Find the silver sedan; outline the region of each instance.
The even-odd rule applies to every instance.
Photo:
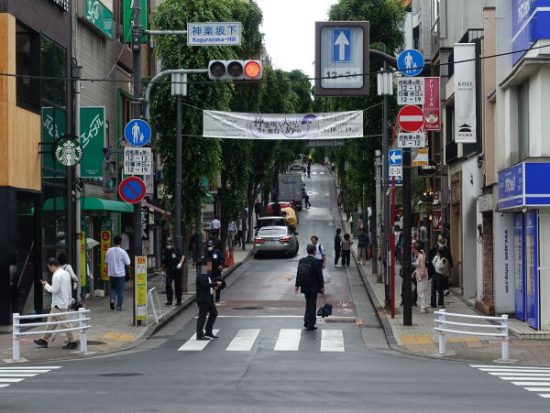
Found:
[[[286,226],[266,226],[260,228],[254,240],[254,245],[253,249],[254,257],[258,257],[260,254],[280,252],[292,257],[298,255],[299,245],[296,235],[298,233],[293,233],[291,229]]]

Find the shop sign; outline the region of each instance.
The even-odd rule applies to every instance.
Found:
[[[443,227],[442,218],[442,211],[440,210],[435,210],[433,211],[432,212],[432,227],[433,231],[442,231]]]
[[[132,27],[134,18],[133,17],[133,3],[138,0],[123,0],[123,43],[132,43]],[[140,7],[141,14],[140,23],[141,27],[148,30],[148,0],[139,0],[141,2]],[[141,39],[141,43],[148,43],[148,35],[143,35]]]
[[[145,207],[141,207],[141,239],[144,240],[148,240],[149,238],[149,209]]]
[[[524,172],[523,163],[514,166],[498,173],[498,183],[499,187],[498,198],[498,205],[499,209],[515,207],[523,205],[524,185]]]
[[[477,120],[476,101],[476,69],[475,65],[476,55],[475,44],[471,43],[456,43],[454,46],[454,65],[455,69],[454,78],[455,104],[455,143],[476,143],[477,139],[477,135],[476,124]]]
[[[147,313],[147,258],[144,256],[135,256],[135,302],[136,306],[135,311],[137,321],[146,321]]]
[[[111,39],[113,38],[113,14],[111,10],[110,10],[98,0],[85,0],[84,5],[84,18],[92,25],[103,34],[107,37]]]
[[[426,77],[424,80],[424,94],[425,92],[423,108],[425,119],[424,126],[427,131],[437,131],[441,130],[440,105],[440,77]]]
[[[100,244],[101,251],[100,262],[100,276],[101,280],[105,281],[109,280],[108,270],[106,260],[106,255],[107,251],[111,246],[111,231],[101,231],[100,234],[101,239]]]
[[[80,142],[84,152],[83,158],[81,164],[81,178],[98,178],[103,176],[103,171],[104,155],[103,150],[105,146],[105,107],[82,107],[80,111]]]
[[[412,158],[411,166],[415,167],[416,166],[429,166],[429,148],[425,147],[426,148],[420,148],[416,149],[416,155],[415,153],[413,160]]]
[[[41,135],[45,150],[50,150],[56,139],[60,138],[66,131],[66,111],[60,108],[48,107],[42,107],[41,114]],[[43,157],[42,165],[44,170],[43,175],[43,179],[52,176],[56,163],[54,158],[48,155]]]
[[[67,12],[69,11],[69,0],[50,0],[50,4],[51,3],[55,5],[64,11]]]
[[[77,137],[71,136],[63,136],[55,141],[55,143],[53,146],[53,154],[56,160],[63,165],[68,167],[73,166],[79,163],[82,159],[83,155],[83,151],[80,145],[77,140]]]
[[[517,63],[536,40],[546,39],[550,39],[550,12],[548,0],[513,0],[512,5],[512,51],[517,52],[512,55],[513,64]]]
[[[494,207],[493,202],[493,196],[490,194],[486,195],[484,195],[479,197],[477,202],[478,208],[478,212],[492,212]]]

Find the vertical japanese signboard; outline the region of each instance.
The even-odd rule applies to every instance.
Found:
[[[475,43],[458,43],[454,45],[454,62],[455,71],[454,76],[455,98],[455,143],[476,143],[477,139],[476,120],[477,122],[475,64],[476,56]]]
[[[100,261],[101,269],[100,276],[101,280],[105,281],[109,280],[108,270],[106,260],[106,255],[107,251],[111,246],[111,231],[102,230],[100,234],[101,238],[100,249],[101,247],[101,254]]]
[[[136,317],[136,321],[146,321],[147,313],[147,258],[144,256],[135,256],[135,304],[136,306],[135,311]]]
[[[140,1],[140,12],[141,10],[140,19],[140,24],[144,29],[148,29],[148,0],[123,0],[123,43],[132,43],[132,28],[134,19],[132,6],[134,1]],[[143,35],[141,39],[141,43],[148,43],[148,35]]]
[[[440,77],[424,77],[424,100],[423,107],[425,119],[424,127],[428,131],[437,131],[441,130],[440,107]]]
[[[60,108],[48,107],[42,107],[41,115],[42,129],[41,133],[42,137],[42,142],[45,146],[46,150],[50,150],[55,140],[66,134],[66,111]],[[47,155],[42,157],[43,161],[42,168],[43,166],[43,178],[52,177],[56,168],[56,163],[52,156]]]
[[[103,176],[103,167],[104,155],[103,150],[105,146],[105,107],[82,107],[80,112],[81,116],[80,127],[80,143],[84,153],[81,163],[81,177],[86,178],[97,178]]]
[[[86,0],[84,3],[84,19],[88,21],[95,29],[107,37],[111,39],[113,38],[113,11],[110,9],[99,0]],[[111,7],[112,9],[112,1],[111,3]]]

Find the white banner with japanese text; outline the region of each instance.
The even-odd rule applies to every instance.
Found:
[[[314,114],[262,114],[210,111],[204,110],[203,115],[203,137],[240,139],[289,140],[328,140],[354,138],[363,137],[363,111],[356,111]]]
[[[454,76],[455,98],[455,143],[476,143],[477,138],[476,127],[476,89],[475,66],[475,44],[471,43],[458,43],[454,45]]]

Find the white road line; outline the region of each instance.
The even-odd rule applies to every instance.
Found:
[[[51,370],[26,370],[8,369],[0,369],[0,373],[37,373],[35,374],[46,373],[50,371]]]
[[[196,332],[190,339],[179,348],[178,347],[178,351],[201,351],[213,340],[208,340],[202,341],[196,340]],[[216,336],[219,331],[220,330],[218,330],[213,330],[213,332]]]
[[[516,382],[510,382],[513,384],[519,386],[550,386],[550,382],[546,383],[545,382],[533,381],[518,381]]]
[[[547,387],[526,387],[525,389],[529,391],[536,392],[550,392],[550,387],[546,388]]]
[[[527,373],[548,373],[548,371],[547,370],[537,369],[500,369],[501,370],[492,369],[480,368],[479,370],[486,372],[505,372],[520,373],[518,372]]]
[[[507,366],[487,365],[470,365],[471,367],[478,368],[490,368],[494,370],[498,370],[519,369],[532,369],[534,368],[542,370],[550,370],[550,367],[543,367],[523,366],[512,366],[514,367]]]
[[[343,330],[334,330],[324,329],[320,332],[322,333],[321,342],[321,352],[345,352]]]
[[[3,377],[34,377],[38,375],[36,374],[31,374],[22,372],[20,373],[4,373],[0,372],[0,378]]]
[[[536,380],[542,382],[550,382],[550,378],[539,377],[527,376],[508,376],[506,377],[499,377],[503,380],[511,381],[524,380]]]
[[[550,398],[550,394],[546,393],[548,394],[540,394],[538,395],[544,398]]]
[[[9,386],[9,384],[0,384],[0,388],[4,388]]]
[[[520,376],[539,377],[550,377],[550,372],[546,373],[536,373],[510,372],[489,372],[490,375],[501,377],[512,376]]]
[[[281,329],[275,346],[274,351],[298,351],[301,337],[301,329]]]
[[[0,378],[0,383],[15,383],[20,382],[24,380],[24,378]]]
[[[11,367],[0,367],[0,370],[5,369],[16,369],[20,370],[35,369],[42,369],[40,370],[46,369],[50,369],[48,370],[55,369],[59,369],[63,366],[13,366]]]
[[[260,332],[260,329],[240,329],[236,335],[226,349],[226,351],[250,351],[252,347]]]

